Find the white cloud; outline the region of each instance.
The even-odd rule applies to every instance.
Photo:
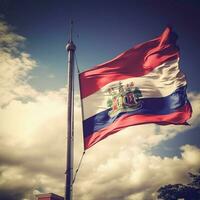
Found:
[[[12,50],[16,52],[14,53],[18,52],[17,47],[21,46],[23,41],[26,39],[24,37],[14,33],[13,31],[12,33],[12,29],[14,29],[5,22],[4,21],[0,21],[0,45],[2,49],[3,47],[3,50],[7,50],[7,51],[11,52]]]
[[[199,105],[200,99],[200,94],[196,92],[190,92],[188,95],[190,102],[191,100],[193,112],[191,120],[189,121],[191,124],[191,126],[195,126],[194,127],[199,125],[200,114],[199,109],[200,111],[200,103]]]
[[[100,164],[97,165],[93,168],[86,157],[82,169],[82,173],[88,175],[84,177],[84,179],[80,177],[79,181],[77,181],[76,189],[81,191],[81,195],[77,196],[77,199],[81,199],[96,200],[104,199],[108,200],[115,199],[132,199],[145,200],[156,199],[156,191],[161,185],[179,183],[184,183],[188,181],[187,172],[191,170],[197,170],[200,165],[199,159],[194,159],[200,157],[200,149],[196,148],[197,147],[187,145],[182,147],[182,157],[180,158],[175,157],[171,158],[162,158],[158,156],[149,155],[143,152],[136,152],[129,150],[120,151],[118,155],[113,158],[107,158],[105,152],[100,152],[104,154],[104,163],[102,159]],[[191,163],[191,157],[194,158]]]
[[[0,52],[1,99],[0,118],[0,194],[4,200],[6,195],[11,199],[33,199],[33,194],[42,192],[54,192],[63,195],[64,187],[65,156],[66,140],[66,89],[62,88],[58,91],[53,91],[39,92],[27,83],[28,74],[36,65],[36,61],[32,59],[28,53],[20,51],[19,47],[24,38],[12,32],[10,28],[4,23],[0,23],[0,34],[4,36],[0,42],[5,47]],[[189,94],[194,112],[190,122],[193,126],[166,126],[144,125],[127,128],[97,144],[87,151],[74,186],[74,191],[75,199],[84,200],[152,200],[156,199],[156,191],[161,185],[180,182],[183,183],[188,181],[187,172],[193,170],[197,170],[200,165],[200,150],[196,147],[187,144],[181,147],[181,158],[175,157],[171,158],[152,155],[150,149],[161,142],[173,137],[188,129],[195,128],[199,124],[200,106],[199,107],[200,94],[191,93]],[[76,94],[75,105],[75,166],[77,166],[83,147],[82,139],[81,116],[79,97]],[[20,194],[18,197],[16,191]]]
[[[55,78],[55,75],[54,74],[50,74],[49,73],[48,78],[53,79]]]
[[[36,61],[32,59],[28,53],[19,51],[18,46],[23,42],[25,38],[14,33],[13,33],[5,22],[0,21],[0,48],[1,46],[0,53],[0,95],[1,97],[0,102],[0,106],[7,105],[12,99],[19,98],[31,97],[36,95],[37,91],[33,89],[30,85],[27,84],[27,75],[29,71],[33,69],[36,65]]]

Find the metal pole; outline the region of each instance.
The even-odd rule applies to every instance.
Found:
[[[73,153],[74,135],[73,131],[74,125],[74,119],[73,121],[74,115],[74,54],[76,47],[73,42],[71,36],[72,38],[72,34],[71,32],[70,40],[67,45],[66,48],[68,52],[68,82],[67,87],[68,95],[67,102],[67,152],[66,157],[67,155],[66,162],[66,166],[65,179],[66,177],[65,184],[65,200],[72,200],[73,184]]]

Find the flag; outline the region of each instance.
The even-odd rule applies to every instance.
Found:
[[[161,125],[173,124],[178,125],[187,124],[187,120],[191,117],[192,109],[186,95],[186,89],[187,85],[185,75],[180,71],[179,64],[179,49],[176,44],[177,36],[168,26],[161,35],[154,39],[138,45],[122,53],[113,59],[90,69],[79,74],[81,99],[83,112],[83,122],[84,148],[87,149],[108,136],[117,132],[129,126],[150,123],[155,123]]]

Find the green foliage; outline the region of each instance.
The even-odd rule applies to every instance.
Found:
[[[191,183],[190,183],[186,185],[181,184],[177,184],[171,185],[171,184],[163,186],[160,189],[159,187],[158,194],[159,192],[158,198],[164,200],[176,200],[181,198],[185,200],[200,200],[200,170],[197,174],[189,173],[189,175],[191,179]]]
[[[200,188],[200,169],[197,174],[189,173],[189,175],[192,180],[192,182],[188,185],[192,185],[191,186]]]
[[[107,104],[108,107],[111,107],[112,105],[112,99],[108,99]]]

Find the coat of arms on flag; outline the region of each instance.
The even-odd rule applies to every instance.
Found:
[[[108,113],[109,116],[112,117],[116,116],[118,114],[124,112],[128,112],[133,111],[140,108],[141,106],[141,102],[140,104],[139,98],[142,97],[142,94],[139,88],[138,87],[134,87],[134,83],[132,82],[129,83],[125,85],[122,84],[122,82],[117,83],[119,84],[113,85],[108,89],[108,93],[110,97],[108,98],[107,103],[108,107],[111,109]]]
[[[173,124],[176,125],[187,124],[187,120],[191,117],[192,109],[187,97],[186,89],[187,85],[185,75],[181,71],[179,65],[179,49],[176,43],[177,36],[170,28],[166,28],[160,36],[154,39],[138,45],[122,53],[112,60],[96,66],[93,68],[79,74],[83,116],[84,149],[87,149],[108,136],[117,132],[126,127],[136,125],[150,123],[155,123],[161,125]]]

